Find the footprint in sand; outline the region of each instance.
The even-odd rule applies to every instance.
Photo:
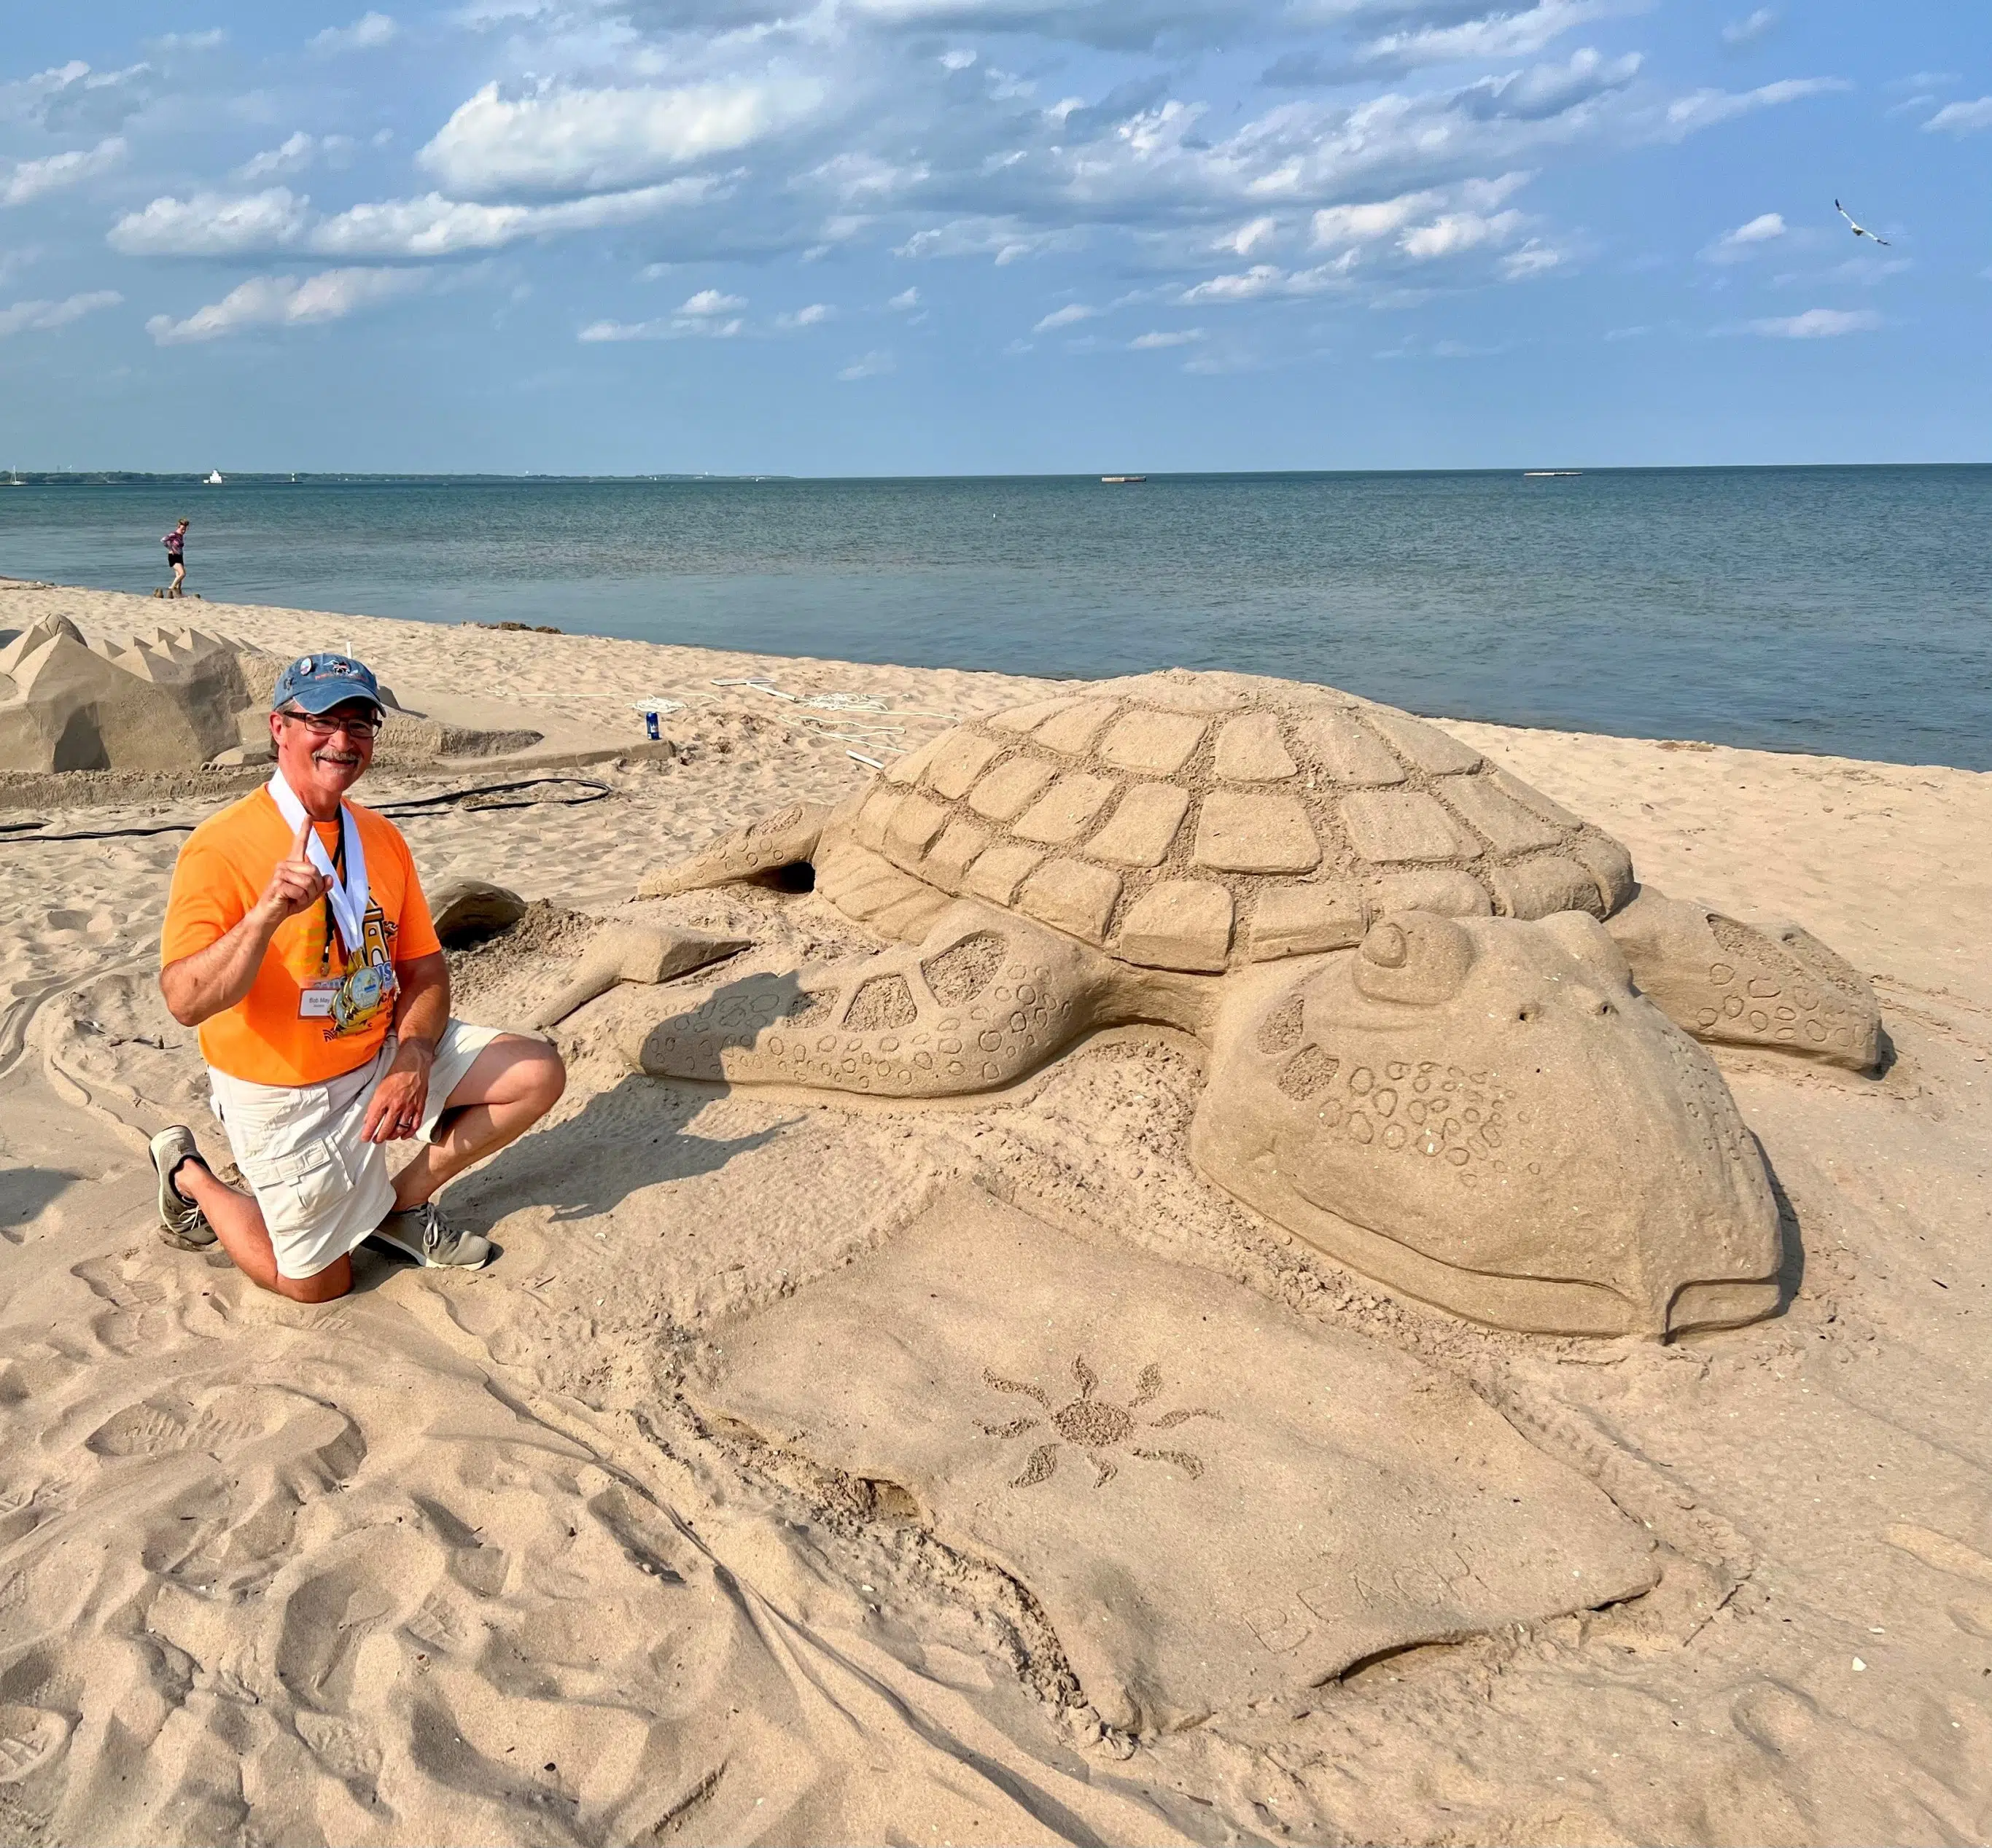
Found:
[[[1909,1523],[1895,1523],[1885,1529],[1882,1536],[1889,1544],[1908,1553],[1929,1565],[1954,1575],[1992,1585],[1992,1557],[1966,1544],[1936,1531]]]
[[[0,1785],[20,1782],[51,1761],[63,1749],[70,1735],[71,1723],[67,1717],[47,1710],[22,1705],[0,1706]]]
[[[229,1466],[241,1475],[254,1468],[271,1471],[297,1499],[324,1492],[350,1478],[367,1454],[365,1440],[353,1421],[337,1410],[287,1389],[228,1386],[197,1406],[177,1395],[162,1393],[124,1407],[106,1420],[84,1439],[84,1447],[101,1458],[161,1460],[192,1453]]]
[[[379,1745],[357,1727],[343,1718],[300,1709],[294,1717],[298,1735],[321,1765],[364,1799],[370,1799],[380,1775],[382,1756]]]

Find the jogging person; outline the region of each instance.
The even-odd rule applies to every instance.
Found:
[[[371,1235],[423,1265],[482,1266],[491,1253],[486,1238],[450,1226],[432,1198],[452,1177],[522,1135],[562,1094],[565,1068],[552,1045],[450,1019],[449,973],[405,840],[390,821],[343,799],[369,766],[384,710],[375,676],[359,661],[319,653],[294,661],[276,680],[270,724],[278,765],[268,785],[202,823],[178,856],[163,929],[160,988],[176,1019],[198,1028],[214,1103],[248,1194],[223,1184],[202,1160],[189,1127],[176,1124],[151,1139],[162,1236],[185,1250],[220,1247],[256,1284],[295,1301],[322,1303],[350,1289],[350,1251]],[[421,1145],[408,1165],[390,1178],[386,1145],[412,1139]]]
[[[176,598],[183,596],[186,572],[184,555],[185,537],[190,523],[187,518],[182,517],[173,530],[164,536],[162,540],[172,572],[172,583],[165,595]]]

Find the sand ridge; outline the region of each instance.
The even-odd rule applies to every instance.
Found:
[[[1502,1337],[1397,1301],[1285,1238],[1196,1176],[1185,1151],[1205,1055],[1180,1036],[1142,1030],[1090,1042],[1009,1093],[961,1108],[836,1108],[633,1077],[616,1048],[629,990],[592,1001],[558,1029],[575,1079],[554,1121],[458,1185],[452,1203],[503,1247],[500,1263],[468,1279],[367,1265],[360,1294],[328,1314],[268,1303],[226,1268],[155,1243],[139,1134],[179,1114],[214,1141],[191,1043],[152,988],[153,945],[178,835],[0,844],[0,1438],[11,1460],[0,1515],[0,1833],[12,1839],[853,1839],[1960,1840],[1992,1831],[1992,1452],[1984,1319],[1992,1309],[1987,1181],[1991,779],[1962,772],[1458,726],[1468,741],[1628,842],[1642,872],[1673,893],[1799,920],[1876,972],[1898,1059],[1881,1081],[1721,1055],[1788,1204],[1794,1300],[1770,1323],[1673,1347]],[[1317,1688],[1138,1737],[1108,1727],[1029,1577],[838,1462],[779,1456],[687,1393],[759,1317],[873,1259],[962,1186],[1240,1291],[1271,1313],[1403,1358],[1465,1389],[1659,1543],[1660,1585],[1628,1604],[1423,1649]],[[835,800],[871,773],[768,695],[708,684],[749,676],[933,712],[993,711],[1039,688],[992,677],[718,656],[631,643],[203,606],[203,622],[275,650],[349,643],[394,682],[556,710],[636,745],[636,697],[701,695],[665,721],[681,753],[595,768],[611,800],[480,813],[452,805],[406,825],[425,881],[489,877],[542,904],[536,929],[455,959],[463,1012],[515,1021],[571,970],[592,927],[558,910],[748,938],[743,966],[772,971],[872,946],[821,901],[742,888],[632,903],[643,872],[788,800]],[[6,591],[0,632],[58,599],[81,625],[131,626],[131,598]],[[193,818],[203,804],[139,794],[74,811],[94,824]],[[384,775],[369,790],[438,789],[454,772]],[[1092,1471],[1063,1467],[1042,1488],[1088,1490]]]

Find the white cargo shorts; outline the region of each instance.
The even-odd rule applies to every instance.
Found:
[[[391,1035],[373,1062],[320,1084],[290,1087],[255,1084],[210,1068],[212,1109],[225,1130],[237,1165],[258,1201],[281,1276],[298,1280],[317,1274],[354,1249],[393,1209],[393,1185],[387,1168],[387,1144],[365,1141],[363,1133],[368,1103],[395,1055],[396,1042]],[[450,1021],[438,1042],[418,1139],[431,1144],[450,1093],[462,1083],[477,1056],[501,1035],[499,1030]]]

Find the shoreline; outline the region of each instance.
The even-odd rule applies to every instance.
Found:
[[[257,642],[272,632],[295,639],[302,623],[339,627],[343,646],[346,625],[370,625],[391,644],[409,631],[577,642],[628,650],[632,664],[655,660],[669,677],[697,684],[699,664],[709,662],[732,676],[742,670],[800,670],[801,679],[814,682],[828,673],[863,677],[933,677],[938,685],[1003,686],[1022,698],[1031,690],[1092,684],[1086,676],[1025,676],[987,668],[920,666],[655,642],[589,631],[462,620],[452,622],[264,603],[210,602],[197,595],[172,602],[138,592],[0,576],[0,637],[46,613],[70,614],[87,633],[191,625]],[[1405,707],[1441,726],[1475,728],[1491,734],[1619,741],[1667,751],[1805,760],[1823,765],[1858,765],[1992,779],[1992,771],[1908,759],[1854,757],[1826,751],[1730,745],[1710,740],[1561,726],[1528,725]],[[102,600],[75,610],[12,602],[20,595]]]

